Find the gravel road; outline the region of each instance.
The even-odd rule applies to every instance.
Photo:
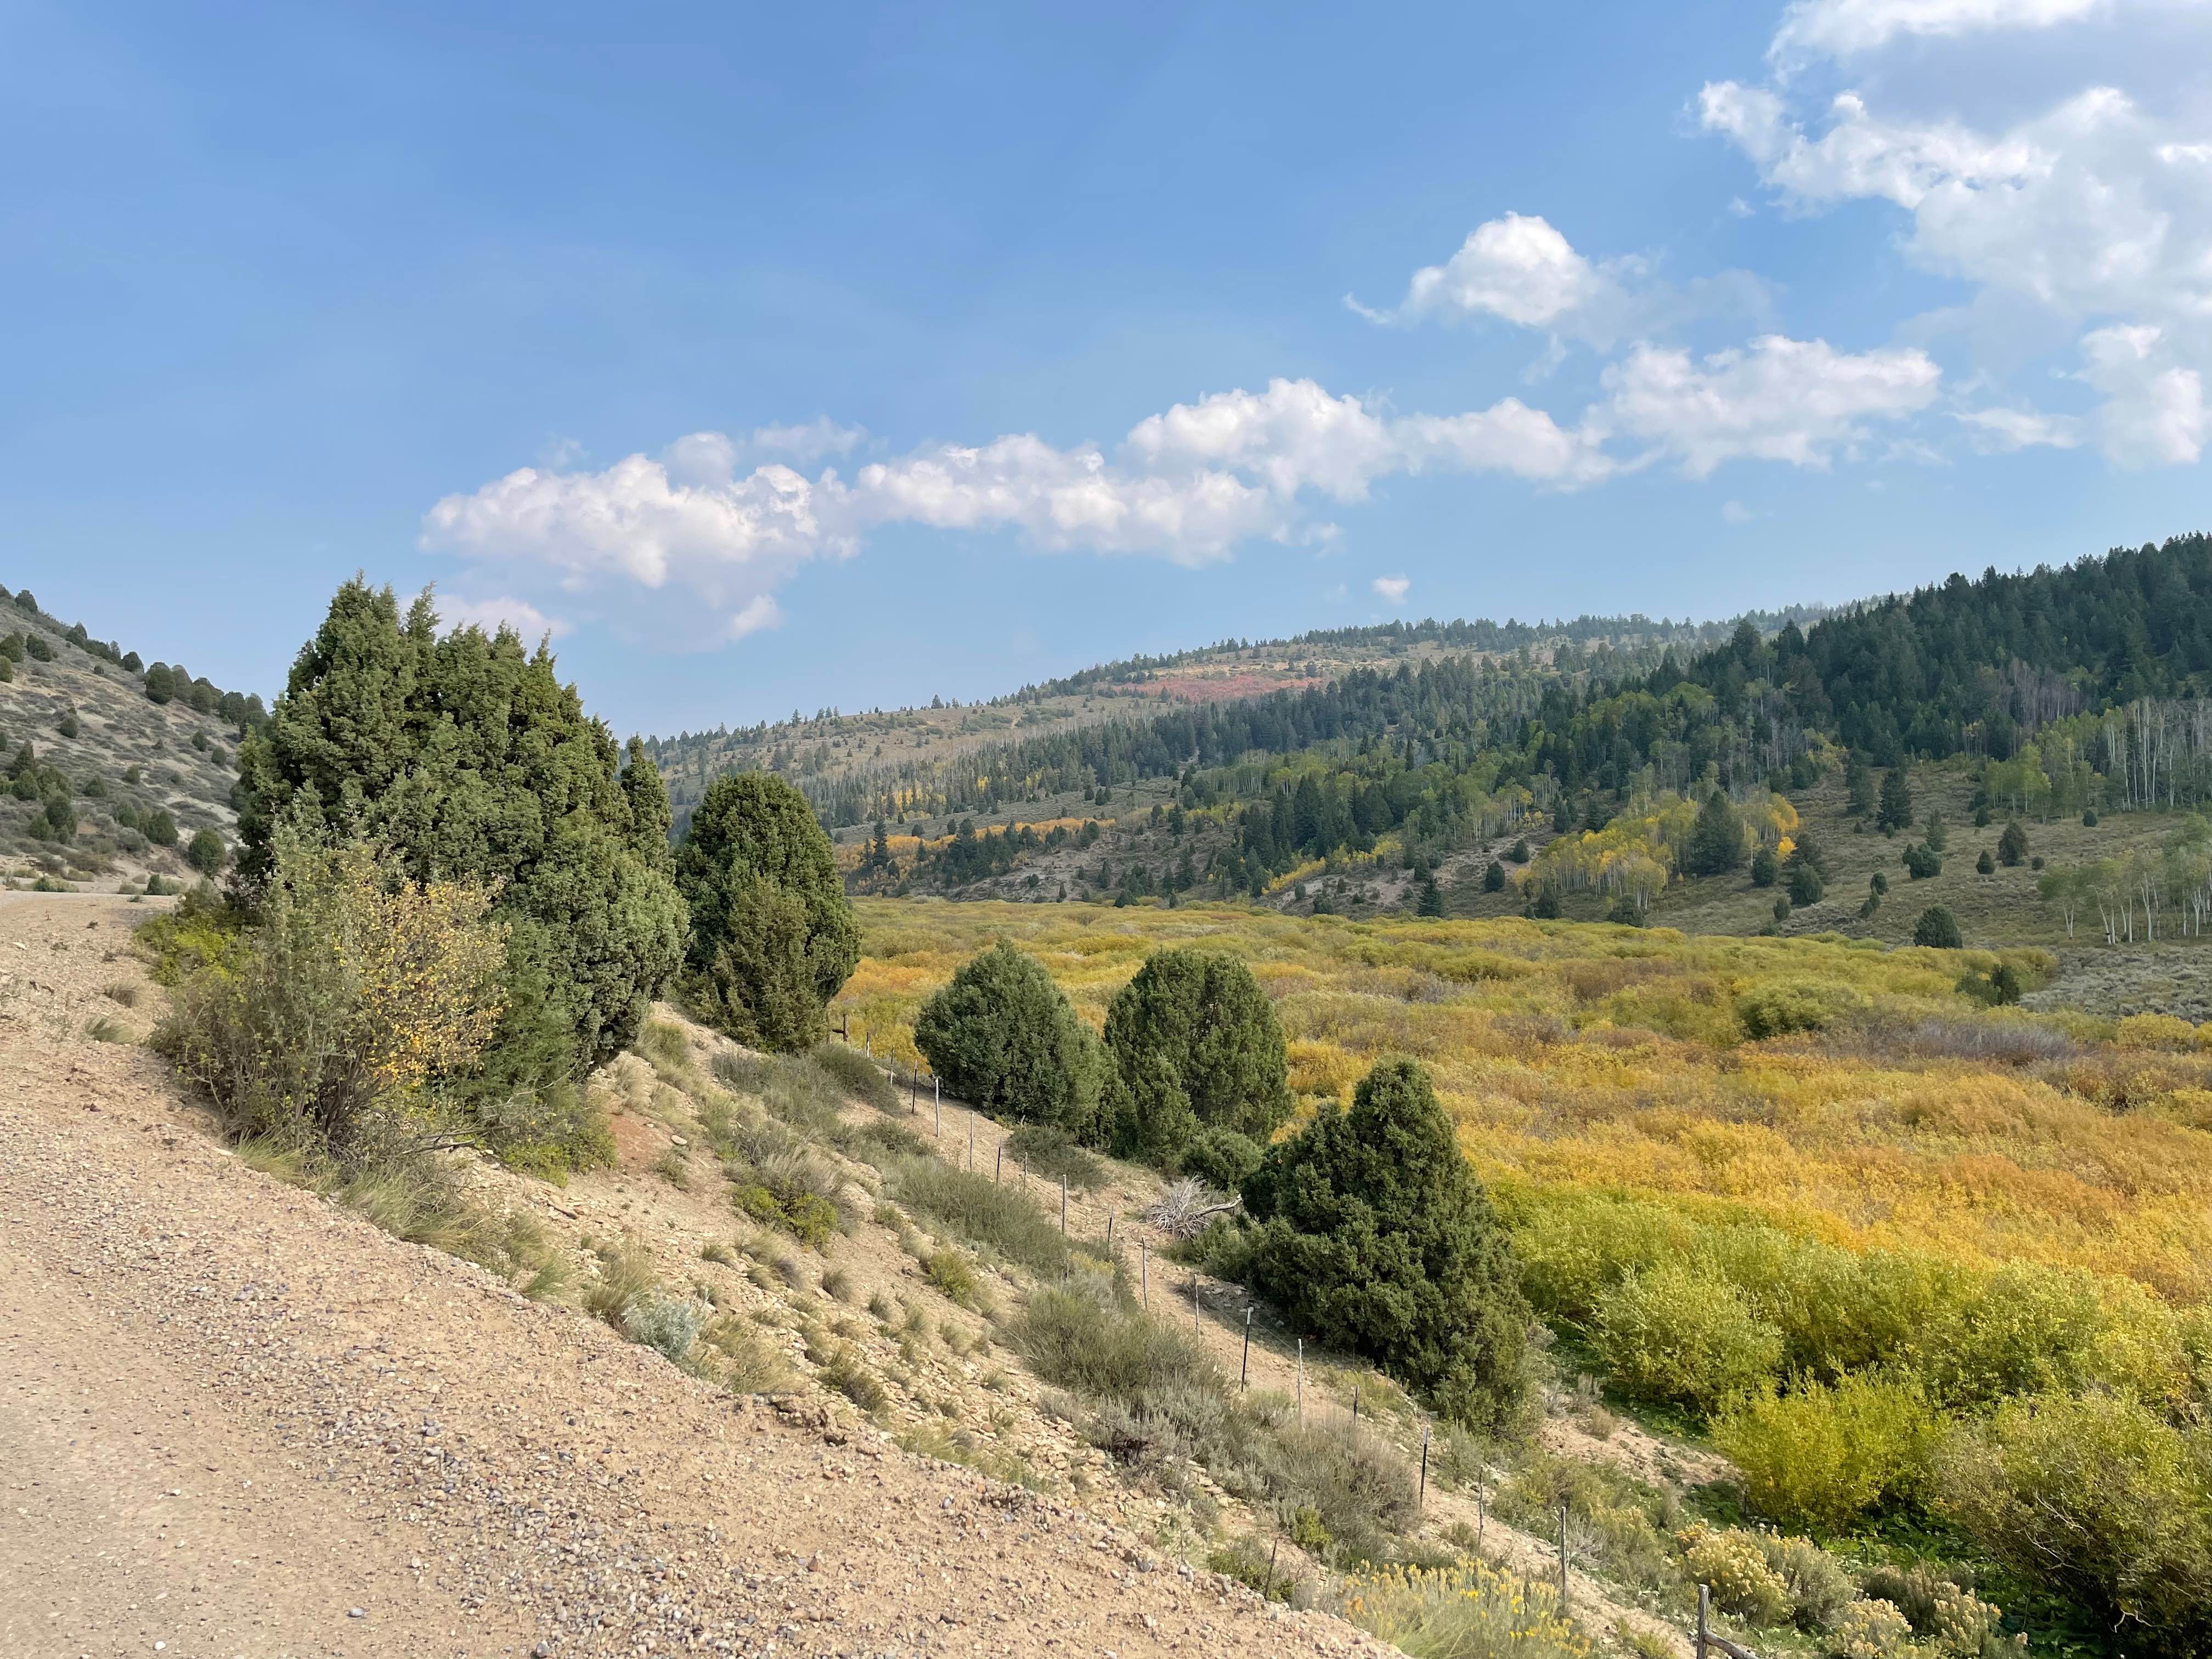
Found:
[[[1340,1622],[1270,1607],[1223,1578],[1180,1567],[1070,1506],[896,1450],[866,1429],[721,1395],[574,1311],[532,1304],[483,1269],[391,1238],[340,1207],[260,1176],[222,1148],[145,1048],[86,1034],[103,1014],[143,1034],[159,993],[128,1010],[102,989],[145,981],[125,942],[143,907],[19,896],[0,903],[0,1626],[6,1656],[233,1656],[1085,1654],[1389,1654]]]

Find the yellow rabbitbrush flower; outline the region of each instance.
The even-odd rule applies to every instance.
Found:
[[[1559,1610],[1557,1594],[1548,1587],[1523,1584],[1478,1561],[1443,1568],[1387,1567],[1348,1577],[1340,1590],[1339,1611],[1350,1621],[1419,1659],[1587,1659],[1592,1645]]]

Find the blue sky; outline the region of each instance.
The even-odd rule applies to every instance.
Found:
[[[1,579],[124,643],[233,684],[272,690],[335,583],[358,568],[408,591],[434,580],[451,612],[554,629],[564,667],[620,728],[656,730],[993,691],[1126,653],[1413,615],[1721,614],[2094,552],[2203,526],[2212,283],[2212,11],[2176,0],[1800,0],[1793,5],[1344,7],[0,6]]]

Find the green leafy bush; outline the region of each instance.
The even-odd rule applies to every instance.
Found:
[[[507,937],[482,890],[461,882],[410,883],[390,860],[362,848],[314,848],[288,839],[280,844],[257,925],[239,949],[186,980],[152,1041],[214,1098],[233,1134],[349,1150],[376,1127],[418,1145],[470,1133],[452,1110],[452,1085],[475,1067],[502,1013],[501,967]]]
[[[1358,1085],[1349,1112],[1328,1103],[1298,1135],[1275,1146],[1244,1188],[1245,1205],[1260,1224],[1249,1267],[1253,1286],[1274,1302],[1293,1327],[1372,1359],[1395,1377],[1428,1395],[1442,1414],[1477,1427],[1500,1428],[1513,1419],[1522,1395],[1527,1315],[1508,1238],[1464,1157],[1425,1070],[1411,1060],[1384,1060]]]
[[[1756,1511],[1785,1526],[1836,1532],[1881,1503],[1923,1492],[1939,1435],[1938,1423],[1915,1387],[1848,1375],[1832,1386],[1802,1378],[1788,1393],[1757,1392],[1724,1413],[1714,1425],[1714,1443],[1742,1471],[1747,1496]]]
[[[1784,1351],[1782,1332],[1756,1315],[1744,1293],[1718,1273],[1686,1263],[1669,1261],[1626,1275],[1596,1300],[1591,1329],[1592,1343],[1621,1386],[1644,1397],[1668,1401],[1711,1413],[1735,1395],[1753,1391],[1776,1376]]]
[[[2212,1645],[2212,1431],[2197,1424],[2177,1426],[2145,1405],[2116,1394],[2012,1400],[1948,1441],[1941,1465],[1936,1507],[1999,1561],[2058,1588],[2112,1627],[2131,1626],[2172,1653],[2201,1652]]]
[[[1810,981],[1785,980],[1755,985],[1737,995],[1735,1009],[1747,1035],[1755,1041],[1796,1032],[1826,1030],[1863,1006],[1863,1000],[1845,987]]]
[[[211,878],[220,872],[228,860],[228,852],[222,837],[212,830],[204,829],[193,834],[186,854],[187,862],[202,875]]]
[[[1202,1130],[1182,1150],[1176,1162],[1182,1173],[1196,1178],[1223,1193],[1236,1194],[1264,1162],[1265,1148],[1258,1142],[1234,1130],[1217,1127]]]
[[[803,796],[783,779],[767,773],[740,773],[719,779],[707,788],[674,860],[677,884],[691,912],[685,986],[708,1019],[743,1042],[783,1051],[803,1049],[822,1041],[827,1003],[850,975],[860,957],[859,938],[829,840]]]

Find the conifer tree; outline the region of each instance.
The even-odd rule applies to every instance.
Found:
[[[858,964],[859,937],[830,841],[804,798],[788,782],[771,774],[754,772],[725,775],[709,787],[690,821],[675,862],[677,884],[691,911],[685,985],[706,1017],[741,1042],[781,1050],[803,1049],[823,1037],[826,1006]]]
[[[268,876],[280,824],[321,839],[367,841],[387,847],[410,880],[470,880],[495,890],[495,918],[507,927],[505,1014],[478,1082],[487,1099],[573,1081],[627,1046],[641,1028],[648,1006],[682,959],[684,908],[666,873],[665,821],[641,823],[634,802],[650,802],[659,785],[641,747],[625,780],[613,738],[557,677],[547,647],[529,653],[512,629],[461,628],[442,635],[427,591],[402,616],[393,593],[357,578],[340,587],[320,628],[296,657],[283,696],[239,749],[240,878],[250,886]]]
[[[1891,768],[1884,775],[1876,816],[1876,828],[1885,832],[1896,832],[1910,828],[1913,820],[1913,799],[1906,770],[1902,765]]]
[[[1156,951],[1109,1005],[1104,1036],[1123,1085],[1115,1142],[1124,1154],[1158,1159],[1171,1158],[1201,1129],[1225,1129],[1263,1143],[1291,1114],[1285,1040],[1273,1006],[1243,961],[1218,953],[1187,950]]]
[[[1684,868],[1691,874],[1706,876],[1726,874],[1744,862],[1743,832],[1741,823],[1723,792],[1716,788],[1707,797],[1691,831],[1684,857]]]
[[[1097,1037],[1075,1012],[1040,963],[1002,940],[961,965],[949,982],[925,1001],[915,1021],[915,1043],[949,1091],[973,1106],[998,1115],[1054,1125],[1086,1144],[1101,1145],[1107,1136],[1101,1103],[1111,1075],[1111,1062]]]
[[[1507,1425],[1522,1395],[1528,1315],[1509,1241],[1485,1191],[1460,1151],[1454,1128],[1424,1068],[1408,1059],[1381,1061],[1358,1085],[1349,1112],[1329,1103],[1296,1136],[1274,1146],[1244,1187],[1245,1206],[1260,1224],[1251,1253],[1250,1281],[1299,1330],[1370,1358],[1455,1420],[1492,1433]]]

